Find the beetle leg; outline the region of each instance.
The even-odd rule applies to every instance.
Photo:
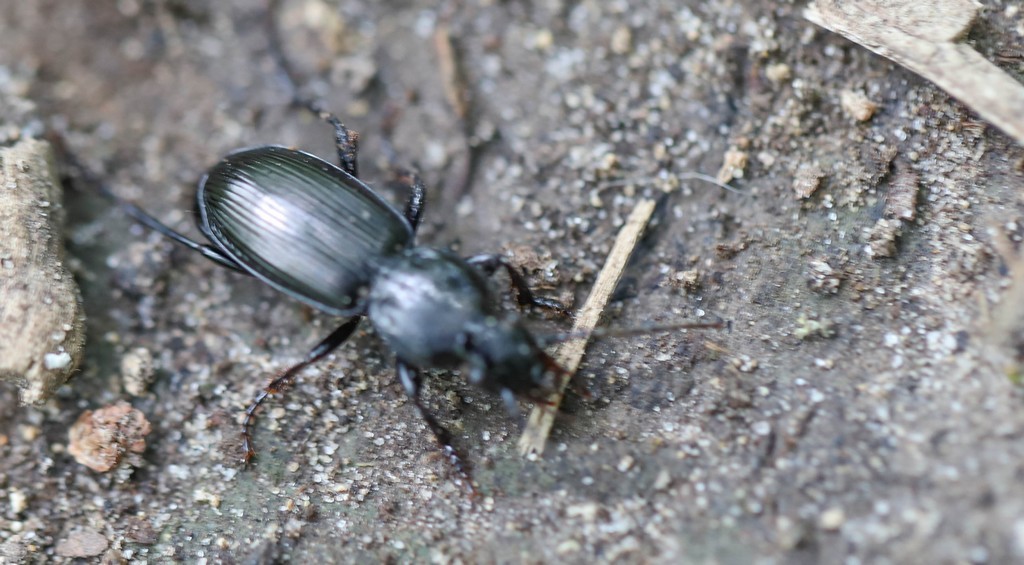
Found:
[[[292,79],[290,79],[293,99],[291,104],[304,108],[334,128],[334,139],[340,167],[354,177],[358,178],[358,165],[357,160],[359,133],[348,129],[336,115],[326,109],[318,102],[311,99],[300,97]]]
[[[244,274],[250,274],[235,261],[213,246],[197,242],[187,237],[164,224],[148,213],[133,203],[123,200],[108,191],[103,191],[115,199],[120,207],[131,217],[148,228],[192,250],[200,253],[205,257],[222,266]]]
[[[420,374],[418,370],[400,359],[397,363],[397,370],[400,381],[419,414],[427,424],[448,460],[460,476],[470,494],[476,494],[468,468],[467,462],[461,457],[453,446],[451,434],[433,417],[423,404],[420,394],[422,382]]]
[[[409,191],[409,197],[404,211],[404,215],[411,225],[415,234],[419,225],[423,211],[424,206],[426,189],[424,184],[418,175],[404,169],[398,169],[395,171],[396,177],[396,182],[400,185],[406,187]]]
[[[534,294],[523,276],[502,254],[482,254],[467,258],[466,262],[481,269],[489,276],[494,274],[499,267],[504,267],[511,280],[511,285],[515,289],[518,303],[523,307],[528,306],[540,307],[554,311],[561,315],[570,315],[569,309],[559,301],[549,298],[539,297]]]
[[[337,116],[330,112],[314,101],[306,99],[296,98],[294,104],[304,107],[314,114],[320,119],[333,127],[336,146],[340,167],[354,177],[358,178],[358,169],[357,158],[359,137],[357,132],[351,131],[345,126]]]
[[[146,227],[192,250],[200,253],[205,257],[222,266],[244,274],[249,274],[235,261],[213,246],[195,241],[169,227],[135,204],[120,197],[72,154],[67,151],[62,157],[77,171],[78,179],[85,183],[93,186],[100,194],[116,203],[125,213]]]
[[[268,396],[279,393],[284,390],[301,370],[323,358],[347,340],[355,331],[364,316],[355,316],[336,329],[309,352],[303,361],[287,369],[272,380],[256,397],[246,410],[242,426],[242,432],[243,448],[245,452],[244,460],[246,464],[256,455],[250,432],[256,411]]]
[[[281,71],[282,76],[285,80],[293,105],[303,107],[334,128],[335,136],[335,143],[341,168],[358,179],[357,153],[358,149],[358,134],[349,130],[343,124],[339,118],[316,102],[300,95],[298,86],[299,82],[297,73],[285,53],[279,30],[277,25],[280,0],[271,0],[267,10],[267,33],[269,43],[268,47],[271,54]]]

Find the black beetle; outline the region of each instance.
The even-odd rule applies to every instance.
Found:
[[[467,466],[452,446],[451,436],[426,409],[421,400],[421,368],[467,366],[470,383],[499,394],[511,413],[517,414],[516,397],[538,400],[549,390],[552,377],[562,371],[515,315],[501,314],[484,278],[502,268],[509,274],[520,306],[536,306],[566,312],[560,302],[534,296],[522,275],[502,255],[488,254],[462,259],[449,251],[413,245],[423,209],[426,189],[416,174],[400,173],[400,180],[412,193],[401,214],[357,177],[357,139],[335,116],[310,104],[309,108],[334,127],[340,167],[305,152],[279,146],[262,146],[233,152],[216,164],[200,181],[197,196],[199,227],[211,244],[196,242],[170,228],[137,206],[121,199],[98,183],[102,190],[141,223],[226,267],[253,276],[280,291],[326,313],[350,318],[309,352],[304,360],[275,377],[247,409],[242,431],[246,462],[255,454],[249,432],[254,413],[267,396],[281,391],[302,369],[327,355],[351,336],[364,316],[369,318],[381,338],[396,354],[399,380],[457,471],[471,488]]]

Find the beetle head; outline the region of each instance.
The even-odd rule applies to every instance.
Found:
[[[565,372],[537,343],[528,330],[516,319],[504,320],[491,319],[473,332],[467,343],[467,351],[470,364],[470,380],[473,385],[501,393],[507,404],[512,400],[510,395],[538,399],[555,388],[555,378]]]

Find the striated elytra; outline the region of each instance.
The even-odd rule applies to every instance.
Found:
[[[201,230],[219,249],[248,272],[276,289],[327,313],[348,317],[359,312],[358,293],[368,285],[377,259],[392,255],[411,244],[414,232],[410,222],[362,182],[342,169],[311,154],[278,146],[266,146],[238,151],[225,157],[201,180],[197,194]]]

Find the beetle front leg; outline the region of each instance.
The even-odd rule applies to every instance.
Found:
[[[567,307],[559,301],[549,298],[536,296],[531,290],[523,275],[501,254],[482,254],[467,258],[466,262],[482,270],[489,276],[493,275],[499,267],[503,267],[510,277],[512,286],[515,290],[518,303],[523,307],[530,306],[543,308],[551,310],[561,315],[570,315],[571,313]]]
[[[256,411],[268,396],[282,392],[301,370],[323,358],[347,340],[355,331],[364,316],[357,316],[352,318],[335,330],[308,353],[303,361],[287,369],[271,381],[257,396],[246,410],[242,428],[243,449],[245,453],[243,462],[247,464],[256,455],[250,432]]]
[[[451,434],[433,417],[423,404],[420,394],[422,386],[421,377],[418,370],[402,360],[398,360],[397,365],[398,376],[407,394],[421,417],[427,424],[448,460],[460,476],[470,494],[475,496],[476,492],[468,468],[467,462],[461,457],[453,446]]]

